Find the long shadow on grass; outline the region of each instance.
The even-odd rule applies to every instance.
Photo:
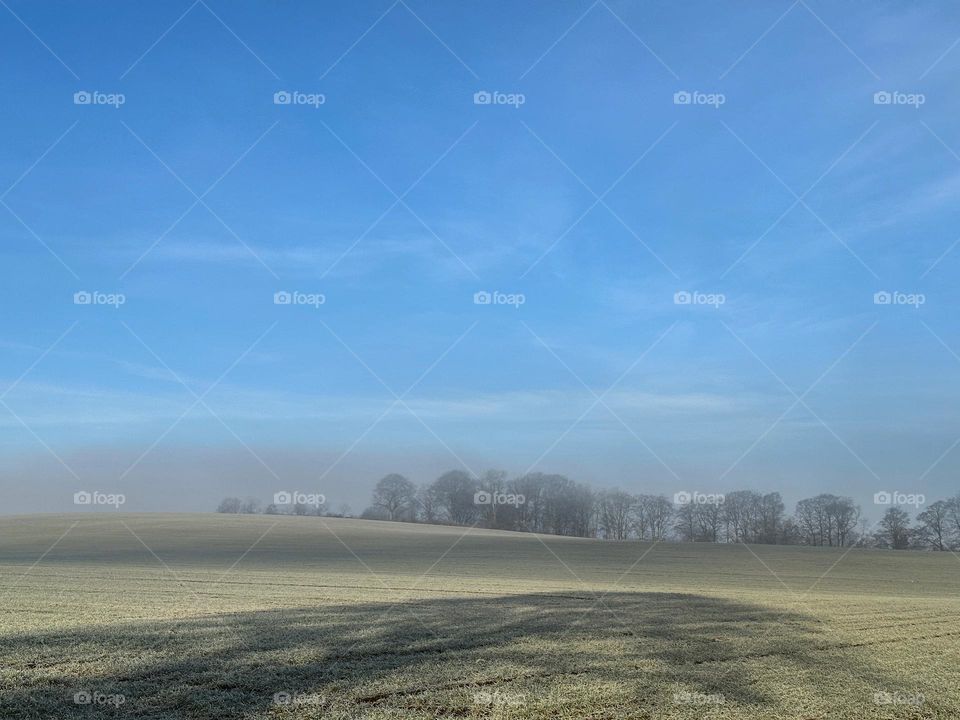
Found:
[[[147,718],[359,717],[406,710],[411,718],[483,715],[494,709],[505,717],[522,705],[527,717],[549,717],[568,702],[576,706],[578,693],[594,687],[590,708],[620,717],[628,715],[668,717],[687,703],[709,705],[720,700],[770,710],[779,701],[766,693],[757,673],[770,664],[788,674],[785,682],[803,685],[806,674],[828,665],[855,678],[892,686],[865,667],[851,667],[848,659],[829,659],[831,638],[812,618],[750,604],[690,594],[612,593],[597,604],[595,595],[545,594],[421,600],[393,605],[389,603],[347,604],[211,616],[198,619],[115,625],[63,632],[9,635],[0,639],[0,718],[142,717]],[[126,698],[121,705],[74,704],[74,693],[83,690]],[[286,692],[294,702],[278,705],[274,694]]]

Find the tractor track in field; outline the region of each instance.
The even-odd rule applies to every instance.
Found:
[[[810,649],[815,652],[825,652],[874,646],[879,645],[940,639],[946,637],[960,636],[960,631],[955,632],[943,633],[932,635],[890,638],[851,643],[838,643],[819,646]],[[688,664],[695,665],[732,662],[778,656],[789,658],[797,656],[801,653],[785,650],[775,650],[770,652],[756,653],[750,653],[724,658],[711,658],[701,659],[679,664]]]
[[[917,618],[917,620],[922,620],[922,622],[896,622],[892,624],[884,625],[875,625],[860,627],[841,627],[844,632],[873,631],[886,629],[925,626],[946,623],[955,623],[960,622],[960,618],[956,617],[950,617],[936,616],[927,618]]]
[[[513,592],[501,592],[489,590],[455,589],[443,589],[424,587],[404,587],[377,585],[346,585],[299,582],[283,582],[267,581],[259,582],[185,577],[181,574],[176,578],[180,584],[228,586],[239,586],[251,588],[278,587],[334,590],[383,591],[406,592],[422,594],[461,595],[504,597],[516,596],[531,597],[531,593],[519,591]],[[47,578],[61,582],[65,580],[91,580],[116,581],[117,577],[80,574],[46,573],[34,573],[30,576],[35,579]],[[547,591],[539,594],[545,599],[555,598],[588,601],[597,599],[592,595],[558,594]],[[171,584],[173,580],[172,576],[162,576],[129,577],[137,582]],[[73,588],[71,593],[102,594],[101,590],[95,588],[88,590]],[[196,594],[214,597],[228,597],[222,593],[204,592]],[[4,577],[4,573],[0,573],[0,578]]]
[[[437,685],[388,691],[358,697],[354,701],[359,704],[374,704],[390,698],[399,698],[420,695],[430,692],[468,688],[481,688],[501,684],[506,684],[531,679],[541,679],[566,675],[574,676],[587,674],[591,671],[585,669],[545,672],[475,681],[467,681],[452,683],[446,683]]]

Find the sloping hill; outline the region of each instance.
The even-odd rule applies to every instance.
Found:
[[[73,699],[114,697],[99,710],[136,717],[588,717],[686,718],[955,717],[960,711],[960,566],[950,554],[748,546],[618,543],[473,529],[310,517],[118,514],[19,516],[0,520],[0,570],[5,613],[0,629],[0,714],[4,717],[89,717],[92,708]]]

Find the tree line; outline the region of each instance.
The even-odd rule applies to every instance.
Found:
[[[627,492],[618,488],[598,490],[559,474],[531,473],[510,479],[505,471],[489,470],[478,477],[461,470],[450,470],[429,483],[418,485],[401,474],[391,473],[376,482],[369,505],[359,517],[366,519],[453,525],[624,541],[633,540],[768,544],[844,547],[855,545],[899,550],[918,549],[941,551],[960,549],[960,496],[931,503],[912,517],[903,507],[891,504],[874,527],[851,497],[823,494],[797,501],[793,513],[788,515],[781,493],[740,490],[719,494],[680,491],[673,496]],[[268,505],[261,511],[267,514],[319,515],[352,518],[348,505],[333,513],[322,504],[313,507],[298,503],[287,506]],[[261,513],[257,499],[225,498],[216,511],[228,513]]]

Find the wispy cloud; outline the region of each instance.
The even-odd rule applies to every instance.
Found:
[[[381,238],[366,238],[344,255],[353,242],[351,238],[319,239],[315,244],[303,243],[287,246],[250,244],[255,253],[272,266],[290,273],[306,275],[321,275],[333,266],[333,276],[354,276],[377,272],[399,261],[409,261],[432,276],[458,277],[464,274],[463,265],[430,234],[423,232],[400,237]],[[244,246],[224,241],[200,240],[193,242],[180,240],[162,243],[152,254],[157,261],[216,264],[249,265],[258,262]],[[444,235],[445,242],[455,247],[455,251],[469,267],[484,271],[500,266],[519,252],[519,245],[498,240],[494,242],[475,236],[460,237],[457,241],[450,240],[450,235]]]
[[[153,422],[177,418],[191,403],[187,392],[124,392],[96,386],[52,384],[24,381],[8,399],[27,423],[45,426],[104,425]],[[404,401],[416,415],[428,420],[449,421],[486,420],[510,423],[565,419],[575,419],[593,399],[586,390],[547,390],[497,393],[459,393],[447,396],[418,395]],[[248,420],[263,423],[297,420],[334,421],[362,421],[378,414],[391,404],[392,398],[376,396],[353,396],[321,395],[245,388],[223,384],[208,396],[209,405],[224,419]],[[702,392],[657,393],[646,391],[625,390],[608,393],[605,403],[618,412],[638,420],[672,417],[702,418],[733,415],[758,409],[762,399],[745,395],[731,396]],[[12,418],[0,418],[0,424],[12,426],[17,422]],[[397,415],[402,416],[408,412],[399,407]],[[199,417],[206,414],[198,409],[195,414]]]

